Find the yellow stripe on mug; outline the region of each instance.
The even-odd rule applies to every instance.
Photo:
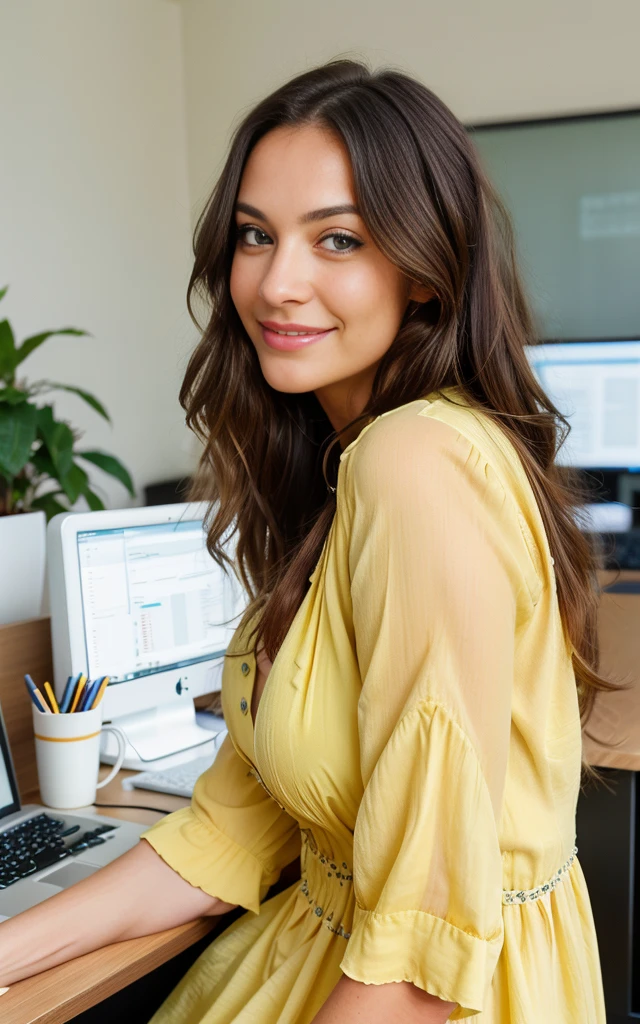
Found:
[[[63,743],[77,742],[87,740],[99,735],[101,730],[98,730],[89,734],[72,737],[61,737],[45,736],[34,733],[36,739],[48,742]]]

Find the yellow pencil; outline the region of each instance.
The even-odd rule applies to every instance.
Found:
[[[76,688],[71,705],[69,709],[69,713],[73,713],[75,710],[79,700],[81,694],[84,688],[87,678],[85,675],[81,675],[80,679]]]
[[[52,710],[55,714],[59,714],[60,712],[58,704],[52,687],[49,682],[44,682],[43,686],[50,703]]]
[[[102,680],[100,686],[96,695],[93,700],[91,705],[91,709],[96,708],[100,702],[103,696],[107,686],[109,682],[109,677],[105,676]]]

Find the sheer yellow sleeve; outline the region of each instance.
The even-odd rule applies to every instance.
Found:
[[[363,685],[358,712],[364,792],[356,823],[354,856],[355,920],[341,970],[355,980],[375,984],[405,980],[442,999],[459,1003],[451,1020],[479,1013],[502,946],[502,874],[498,830],[508,755],[515,641],[520,622],[530,615],[536,595],[535,571],[520,527],[517,507],[481,453],[453,427],[412,411],[377,420],[346,457],[345,496],[352,520],[349,558],[355,641]]]
[[[249,766],[237,753],[231,739],[227,735],[212,765],[196,782],[190,807],[172,813],[142,834],[161,857],[189,883],[220,899],[258,913],[260,902],[283,868],[298,855],[300,843],[298,824],[280,808],[250,772]]]

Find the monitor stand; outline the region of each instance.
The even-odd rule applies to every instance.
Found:
[[[196,758],[215,754],[215,732],[197,725],[195,709],[192,701],[176,700],[145,711],[115,717],[109,722],[120,728],[128,739],[123,768],[141,771],[167,768]],[[101,761],[108,764],[114,764],[117,758],[118,748],[117,740],[113,733],[104,732],[101,738]]]

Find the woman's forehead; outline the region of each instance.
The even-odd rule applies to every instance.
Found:
[[[268,216],[284,213],[296,219],[317,210],[339,206],[355,206],[356,201],[350,160],[344,143],[328,130],[315,125],[279,128],[270,132],[259,141],[248,158],[238,192],[238,202],[250,205],[262,211]]]

